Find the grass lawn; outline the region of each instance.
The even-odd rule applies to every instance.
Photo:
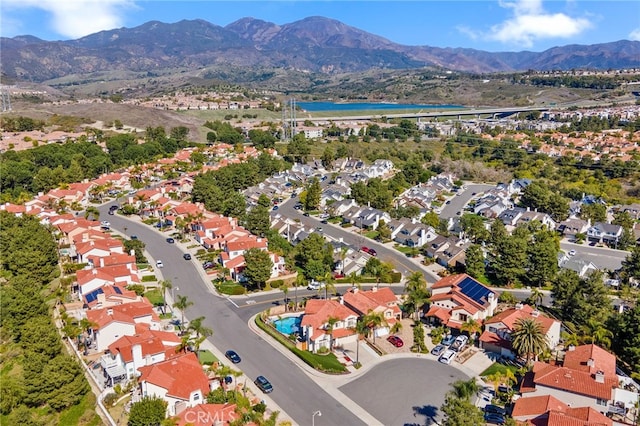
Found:
[[[365,235],[367,238],[374,239],[378,237],[379,233],[378,231],[369,231],[365,233]]]
[[[409,247],[401,245],[394,245],[394,248],[404,254],[411,254],[414,250],[414,248]]]
[[[498,372],[504,374],[507,370],[511,370],[514,374],[516,373],[517,369],[515,366],[505,365],[498,363],[494,363],[479,375],[482,377],[485,377],[494,374]]]
[[[217,361],[219,361],[211,351],[207,350],[199,350],[198,355],[199,362],[204,365],[210,365]]]
[[[147,299],[148,298],[152,305],[157,306],[165,305],[164,304],[164,298],[162,294],[162,291],[158,289],[154,289],[154,290],[147,291],[144,295]]]
[[[261,316],[256,316],[256,324],[262,329],[268,333],[314,369],[327,373],[331,373],[336,374],[341,373],[345,373],[347,370],[345,366],[339,362],[335,355],[331,353],[324,355],[315,354],[311,352],[299,349],[285,336],[278,332],[270,326],[264,323],[260,317]]]
[[[222,283],[215,281],[214,286],[216,287],[217,291],[223,294],[234,295],[240,295],[245,294],[246,290],[243,286],[235,282],[231,281],[226,281]]]

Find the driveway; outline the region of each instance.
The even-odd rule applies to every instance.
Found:
[[[471,378],[457,368],[434,361],[425,357],[424,359],[416,358],[395,358],[378,364],[365,374],[340,387],[338,389],[384,425],[405,425],[418,424],[423,425],[440,424],[442,420],[442,414],[439,409],[444,402],[446,391],[450,389],[450,385],[457,380],[467,380]]]

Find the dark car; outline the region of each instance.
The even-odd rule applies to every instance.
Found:
[[[169,237],[170,238],[166,238],[166,242],[170,244],[176,243],[175,242],[175,240],[173,238]]]
[[[325,219],[320,222],[323,224],[328,224],[328,221]]]
[[[274,211],[278,210],[279,208],[280,207],[276,205],[271,209]]]
[[[485,422],[495,424],[501,425],[505,424],[505,419],[502,415],[494,413],[485,413],[484,418]]]
[[[110,205],[109,211],[111,212],[115,211],[119,209],[119,206],[117,205],[112,205],[111,207]]]
[[[373,256],[377,256],[377,251],[374,249],[370,248],[368,253]]]
[[[308,217],[311,215],[307,212],[306,211],[303,215],[303,216]]]
[[[229,350],[225,352],[225,356],[233,363],[236,364],[241,362],[241,358],[239,356],[236,352],[232,350]]]
[[[446,348],[447,347],[441,344],[437,344],[431,351],[431,354],[436,356],[440,356],[444,351]]]
[[[136,240],[138,239],[137,235],[131,235],[130,238],[132,240]]]
[[[191,260],[192,258],[190,254],[189,253],[185,253],[184,255],[183,253],[183,258],[186,260]]]
[[[401,347],[403,346],[403,342],[401,338],[397,336],[393,335],[392,335],[387,338],[387,341],[396,347]]]
[[[258,376],[254,382],[259,389],[265,393],[270,393],[273,391],[273,387],[271,383],[263,376]]]
[[[506,410],[502,407],[495,405],[491,404],[484,406],[484,412],[486,413],[490,413],[497,414],[501,416],[503,416],[506,414]]]

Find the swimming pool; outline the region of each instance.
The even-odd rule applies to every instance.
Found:
[[[274,327],[281,333],[287,335],[294,333],[299,331],[302,317],[300,316],[294,316],[275,320],[273,322]]]

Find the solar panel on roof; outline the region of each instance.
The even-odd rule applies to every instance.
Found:
[[[87,303],[90,303],[96,300],[97,300],[98,295],[103,293],[103,289],[101,288],[98,289],[91,292],[85,296]]]
[[[487,301],[489,295],[492,291],[470,277],[467,277],[463,280],[458,285],[460,289],[463,294],[476,302],[482,304]]]
[[[115,292],[118,294],[122,294],[122,292],[120,288],[116,286],[113,287]]]

